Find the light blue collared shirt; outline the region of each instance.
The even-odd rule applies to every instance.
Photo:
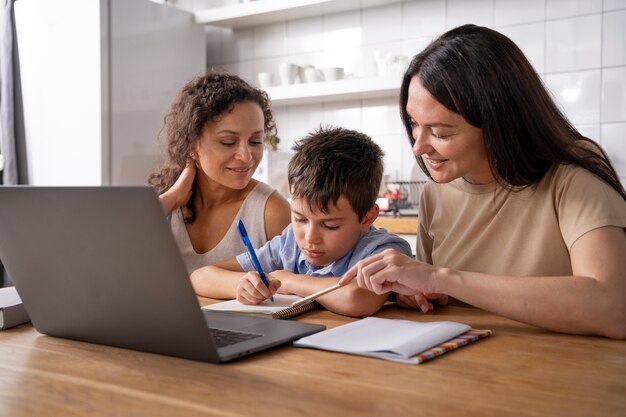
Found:
[[[408,256],[412,256],[411,247],[404,239],[383,229],[377,229],[373,226],[365,233],[361,235],[352,250],[338,260],[328,265],[320,267],[310,264],[302,253],[296,242],[291,223],[283,231],[281,235],[275,237],[260,248],[256,250],[257,256],[264,271],[286,270],[298,274],[304,274],[319,277],[340,277],[357,262],[369,256],[389,248],[394,249]],[[245,272],[256,270],[247,252],[235,257]]]

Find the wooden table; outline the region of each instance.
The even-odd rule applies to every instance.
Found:
[[[545,331],[474,309],[446,307],[428,315],[387,305],[377,316],[391,318],[406,318],[421,321],[451,320],[466,323],[475,328],[494,330],[492,336],[420,365],[407,365],[376,359],[284,346],[226,364],[216,365],[66,340],[40,335],[28,324],[0,333],[0,416],[291,416],[512,416],[626,416],[626,342],[593,337],[563,335]],[[351,320],[320,309],[303,315],[298,320],[325,324],[330,328]]]

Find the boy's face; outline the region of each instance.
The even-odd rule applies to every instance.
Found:
[[[305,257],[311,264],[322,267],[327,265],[339,259],[348,253],[356,243],[361,233],[367,231],[371,223],[369,212],[360,223],[358,217],[345,197],[341,196],[335,205],[329,205],[327,213],[323,213],[315,207],[311,210],[307,202],[300,199],[293,199],[291,203],[291,221],[296,241]]]

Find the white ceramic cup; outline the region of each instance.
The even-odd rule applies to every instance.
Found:
[[[321,81],[323,80],[323,76],[322,71],[313,67],[309,67],[304,69],[304,78],[306,82],[311,83]]]
[[[258,75],[258,79],[260,87],[266,88],[272,86],[272,84],[273,74],[269,72],[259,72]]]
[[[337,80],[343,79],[344,77],[344,68],[340,67],[331,67],[327,68],[324,68],[323,71],[324,77],[326,81]]]
[[[278,67],[279,76],[281,80],[281,85],[288,85],[295,84],[299,69],[298,65],[289,63],[280,63]]]

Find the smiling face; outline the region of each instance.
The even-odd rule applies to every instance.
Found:
[[[212,181],[232,189],[242,189],[246,187],[262,158],[264,147],[264,119],[262,110],[258,104],[252,102],[236,103],[231,111],[226,113],[215,120],[207,123],[196,147],[196,162],[201,171]]]
[[[308,262],[319,267],[325,266],[343,257],[354,247],[360,235],[369,229],[374,213],[374,208],[368,212],[361,222],[345,197],[341,196],[335,205],[330,203],[327,214],[315,209],[311,210],[308,203],[299,198],[294,198],[291,204],[292,210],[291,222],[295,238],[297,243]]]
[[[494,181],[486,153],[481,129],[471,125],[460,115],[449,110],[435,99],[422,85],[418,76],[414,76],[409,85],[406,110],[411,119],[412,129],[412,135],[415,141],[413,151],[416,156],[423,158],[433,179],[440,183],[446,183],[461,177],[474,184],[486,184]]]

